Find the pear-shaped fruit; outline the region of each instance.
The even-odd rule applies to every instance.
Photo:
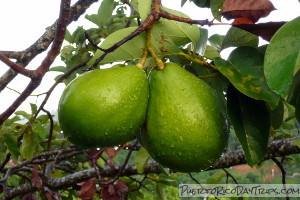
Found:
[[[211,87],[206,83],[181,67],[173,63],[167,63],[165,68],[161,70],[153,69],[150,75],[150,85],[148,109],[146,119],[146,129],[141,136],[142,143],[152,157],[158,162],[164,166],[176,171],[187,172],[199,171],[207,168],[215,162],[220,156],[224,150],[227,144],[228,134],[227,122],[225,118],[224,108]]]
[[[99,69],[88,72],[77,78],[68,85],[64,91],[60,100],[58,112],[59,122],[64,133],[71,142],[83,148],[110,147],[122,144],[134,138],[145,118],[148,100],[148,81],[145,72],[137,67],[123,67],[119,68]]]

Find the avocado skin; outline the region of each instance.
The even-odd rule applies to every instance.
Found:
[[[147,77],[144,71],[135,66],[133,67],[127,67],[103,69],[97,69],[86,73],[73,80],[66,88],[63,93],[59,103],[58,114],[60,124],[64,134],[71,142],[83,148],[110,147],[123,144],[133,139],[136,135],[145,119],[148,101],[149,89]]]
[[[167,63],[163,70],[152,69],[150,76],[150,81],[149,100],[146,121],[146,129],[141,136],[142,143],[149,153],[158,163],[175,171],[186,172],[194,172],[206,169],[214,163],[221,155],[227,146],[228,134],[228,125],[225,116],[224,108],[211,87],[205,82],[184,69],[173,63]]]

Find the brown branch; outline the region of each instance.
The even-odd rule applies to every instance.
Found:
[[[11,68],[12,70],[16,71],[16,72],[28,77],[31,77],[32,71],[33,70],[30,70],[26,69],[19,65],[13,62],[7,57],[4,54],[0,53],[0,60],[5,64]]]
[[[39,54],[45,51],[49,46],[52,42],[55,36],[56,30],[57,22],[56,22],[48,28],[47,29],[43,35],[33,44],[29,47],[23,51],[14,52],[10,51],[0,51],[2,54],[10,58],[13,58],[18,60],[17,64],[23,67],[25,67]],[[91,5],[100,0],[78,0],[72,7],[70,13],[70,17],[68,23],[69,24],[72,22],[77,20]],[[15,78],[18,73],[11,69],[7,71],[0,78],[0,92]]]
[[[35,81],[31,81],[25,89],[11,105],[11,106],[4,111],[0,116],[0,125],[2,125],[6,119],[7,120],[16,110],[27,98],[40,84],[41,81],[39,80],[33,80]]]
[[[97,173],[95,168],[91,169],[76,172],[61,178],[55,178],[47,179],[45,183],[49,188],[54,189],[61,189],[66,188],[73,185],[90,179],[97,176]],[[300,148],[294,144],[297,138],[290,139],[280,140],[270,142],[268,148],[268,152],[264,158],[264,160],[272,159],[272,158],[285,156],[287,155],[296,154],[300,153]],[[243,152],[239,150],[231,152],[226,153],[215,163],[213,167],[207,170],[228,168],[229,167],[246,163],[245,156]],[[24,184],[16,187],[7,192],[2,199],[9,199],[19,195],[23,194],[32,190],[31,186]],[[107,166],[99,170],[101,177],[115,177],[119,173],[121,168],[123,168],[123,165],[118,165],[113,169]],[[162,173],[160,165],[155,162],[151,160],[147,164],[144,171],[145,174],[152,173]],[[130,176],[139,174],[135,165],[133,164],[127,164],[121,172],[120,176]]]
[[[61,5],[59,19],[57,23],[57,29],[53,44],[45,59],[44,59],[39,67],[35,70],[33,72],[31,81],[26,88],[11,105],[11,106],[4,111],[0,116],[0,125],[2,125],[4,121],[16,111],[16,110],[27,98],[40,84],[43,77],[48,70],[50,66],[59,53],[64,37],[66,31],[66,27],[68,22],[69,16],[70,0],[62,0]]]
[[[166,19],[178,21],[178,22],[182,22],[190,24],[197,24],[202,26],[207,25],[212,25],[212,22],[210,22],[206,19],[207,20],[194,20],[189,18],[177,16],[178,15],[174,15],[166,11],[162,10],[161,9],[160,15],[161,17]]]

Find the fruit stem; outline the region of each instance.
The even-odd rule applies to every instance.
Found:
[[[138,68],[143,69],[144,64],[145,66],[146,59],[148,55],[148,49],[146,48],[144,48],[142,57],[140,58],[138,64],[137,62],[137,67],[140,67]]]
[[[146,32],[146,45],[149,52],[153,58],[157,65],[157,69],[160,70],[164,69],[165,67],[164,63],[163,62],[155,53],[152,47],[151,40],[151,29],[147,29]]]

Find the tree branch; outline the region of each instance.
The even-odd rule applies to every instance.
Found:
[[[62,0],[61,3],[60,13],[59,18],[57,22],[57,28],[53,44],[50,50],[45,58],[37,69],[33,71],[32,76],[32,80],[31,81],[26,88],[12,104],[12,105],[3,112],[0,116],[0,125],[2,125],[5,120],[9,118],[21,104],[22,102],[26,100],[29,95],[39,86],[43,77],[48,70],[50,66],[59,53],[64,37],[66,31],[66,27],[69,19],[70,0]]]
[[[21,65],[19,66],[25,67],[39,54],[43,52],[47,49],[54,39],[56,30],[57,22],[56,22],[48,28],[47,29],[45,33],[33,44],[29,47],[23,51],[14,52],[12,51],[0,51],[0,53],[1,53],[9,58],[17,59],[19,61],[15,64]],[[79,0],[71,7],[70,16],[68,23],[69,24],[72,22],[77,20],[91,5],[100,0]],[[10,69],[4,73],[0,79],[0,92],[16,77],[18,73],[15,71],[11,69]]]
[[[48,179],[45,183],[49,188],[54,189],[61,189],[66,188],[73,185],[90,179],[97,176],[97,172],[95,168],[81,171],[79,171],[61,178],[52,178]],[[283,140],[271,141],[268,146],[268,152],[263,160],[268,160],[276,157],[280,157],[300,153],[300,148],[294,144],[297,138]],[[247,163],[246,162],[245,156],[242,150],[238,150],[232,152],[224,153],[222,157],[214,164],[212,168],[208,169],[209,170],[228,168],[232,166],[238,165]],[[29,184],[25,184],[14,188],[7,192],[2,199],[9,199],[33,190]],[[99,170],[101,177],[115,177],[115,175],[119,173],[123,165],[118,165],[113,169],[107,166]],[[144,174],[155,173],[162,173],[161,168],[157,162],[150,160],[145,167]],[[139,174],[135,165],[133,164],[129,164],[124,167],[120,176],[130,176]]]

